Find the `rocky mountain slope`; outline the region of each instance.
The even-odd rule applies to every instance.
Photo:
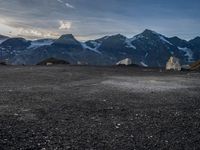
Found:
[[[74,36],[70,34],[64,35],[57,39],[44,39],[33,41],[28,40],[21,38],[10,38],[3,36],[0,37],[0,41],[1,60],[5,60],[9,63],[14,64],[36,64],[41,61],[48,58],[52,57],[66,60],[73,64],[105,65],[113,65],[120,61],[124,59],[129,58],[136,64],[147,67],[162,67],[166,65],[166,63],[170,56],[174,56],[180,59],[181,64],[189,64],[192,62],[200,59],[200,37],[197,37],[192,40],[188,41],[175,37],[169,38],[165,36],[150,30],[145,30],[145,31],[131,38],[128,38],[120,34],[110,36],[106,36],[99,39],[82,42],[76,40]]]

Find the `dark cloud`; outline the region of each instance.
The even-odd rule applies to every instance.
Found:
[[[40,33],[46,35],[51,35],[58,36],[65,33],[71,33],[83,39],[99,37],[105,35],[119,33],[131,36],[140,32],[146,28],[149,28],[170,36],[175,35],[188,39],[193,37],[199,35],[200,21],[200,11],[199,13],[200,0],[194,0],[187,1],[179,0],[170,0],[166,1],[160,0],[124,0],[126,1],[118,0],[47,0],[0,0],[0,32],[7,33],[11,28],[13,34],[19,34],[18,32],[24,29],[24,33],[32,30],[38,32],[39,37]],[[32,32],[23,36],[36,38],[35,35],[30,35],[37,32]],[[10,27],[6,31],[5,26]],[[20,35],[23,35],[23,31]]]

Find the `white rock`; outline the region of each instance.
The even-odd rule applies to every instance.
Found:
[[[125,66],[130,65],[132,64],[132,60],[129,58],[125,58],[127,59],[124,59],[116,63],[116,65],[127,65]]]
[[[170,58],[167,63],[166,66],[166,70],[175,70],[180,71],[181,69],[180,60],[178,58],[174,57],[170,57]]]

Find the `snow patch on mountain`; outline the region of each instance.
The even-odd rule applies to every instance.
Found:
[[[131,48],[136,49],[136,47],[131,43],[136,39],[134,38],[129,38],[131,39],[127,38],[126,37],[125,44],[126,42],[126,47],[129,48]]]
[[[145,55],[145,57],[146,59],[149,54],[148,51]]]
[[[165,43],[169,43],[167,44],[174,45],[168,41],[168,40],[163,37],[164,36],[159,35],[159,38]]]
[[[105,40],[109,38],[111,36],[105,36],[101,39]],[[95,42],[95,41],[94,40],[94,42]]]
[[[93,43],[94,48],[93,48],[89,46],[85,43],[84,42],[82,43],[81,44],[84,49],[86,49],[90,50],[99,54],[103,54],[99,51],[98,50],[98,49],[101,45],[102,44],[94,41],[91,41],[92,45]]]
[[[145,38],[143,35],[139,34],[140,35],[136,35],[136,36],[132,38],[132,42],[134,40]]]
[[[193,54],[192,50],[186,47],[181,48],[183,47],[178,47],[178,49],[184,52],[186,57],[187,57],[189,62],[191,62],[193,59]]]
[[[42,41],[32,41],[30,47],[29,45],[28,49],[34,48],[35,49],[42,46],[47,46],[53,44],[54,41],[52,40],[46,40]]]
[[[144,67],[148,67],[148,65],[141,61],[140,64]]]
[[[0,39],[0,44],[1,44],[5,41],[7,40],[5,39],[1,40]]]

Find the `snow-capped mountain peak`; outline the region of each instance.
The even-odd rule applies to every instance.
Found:
[[[168,38],[167,38],[163,35],[151,30],[147,29],[145,29],[142,33],[137,35],[132,38],[132,41],[137,40],[147,40],[156,41],[160,40],[163,44],[168,44],[173,45],[169,40],[168,42]]]
[[[181,64],[188,64],[193,61],[200,59],[200,38],[196,38],[192,40],[188,41],[182,40],[177,37],[169,38],[163,35],[153,31],[149,30],[145,30],[145,31],[137,35],[132,38],[128,38],[120,34],[110,36],[106,36],[95,40],[90,40],[85,42],[81,42],[75,39],[73,35],[71,34],[62,35],[61,37],[56,40],[49,40],[45,39],[33,41],[26,40],[22,38],[10,38],[0,44],[0,49],[2,53],[2,59],[9,59],[9,63],[18,64],[22,63],[25,64],[35,64],[42,59],[46,59],[48,57],[53,57],[55,56],[59,58],[65,59],[71,63],[71,64],[79,62],[83,64],[102,65],[113,65],[122,60],[129,58],[134,61],[135,64],[140,65],[147,67],[161,67],[165,66],[170,56],[174,56],[180,59]]]

